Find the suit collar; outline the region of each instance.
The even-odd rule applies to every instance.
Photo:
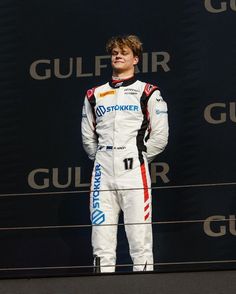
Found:
[[[134,81],[135,83],[137,79],[135,75],[132,77],[127,79],[115,80],[111,80],[109,81],[109,85],[113,88],[118,88],[122,86],[124,86],[122,87],[128,86],[134,83]]]

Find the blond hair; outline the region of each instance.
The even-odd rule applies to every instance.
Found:
[[[118,47],[122,49],[126,46],[130,48],[135,56],[138,56],[140,59],[143,51],[142,44],[138,36],[134,35],[125,35],[123,36],[114,36],[110,39],[108,41],[106,45],[106,52],[107,50],[108,54],[111,54],[114,47]]]

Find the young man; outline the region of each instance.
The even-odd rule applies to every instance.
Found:
[[[142,44],[136,35],[114,37],[109,40],[106,48],[111,57],[111,63],[113,71],[112,79],[105,84],[88,90],[84,101],[82,124],[82,134],[83,146],[90,159],[94,160],[94,166],[91,184],[90,207],[92,225],[92,243],[94,256],[100,257],[102,272],[114,272],[116,262],[117,227],[120,210],[124,212],[124,222],[134,271],[153,270],[153,266],[151,210],[151,184],[148,165],[166,146],[168,138],[168,129],[167,106],[160,94],[158,87],[138,80],[134,73],[142,53]]]

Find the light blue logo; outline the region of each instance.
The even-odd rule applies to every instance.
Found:
[[[97,117],[101,117],[102,116],[106,113],[112,112],[115,111],[130,111],[135,112],[139,111],[139,106],[129,104],[131,105],[113,105],[105,107],[102,105],[98,106],[96,110],[96,113]]]
[[[158,109],[156,109],[156,114],[158,115],[162,113],[167,113],[167,111],[162,111]]]
[[[105,220],[105,216],[103,212],[101,210],[95,209],[97,210],[93,211],[92,216],[92,224],[94,225],[98,225],[102,224]]]
[[[93,203],[92,204],[93,209],[94,209],[91,216],[92,222],[92,224],[97,225],[98,225],[102,224],[105,220],[105,215],[100,209],[100,195],[101,177],[101,166],[100,164],[96,164],[95,169],[95,173],[93,186],[92,199]]]

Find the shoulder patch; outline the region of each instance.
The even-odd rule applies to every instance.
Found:
[[[154,90],[158,89],[158,87],[154,85],[146,83],[148,84],[145,85],[144,92],[147,96],[151,96],[150,95]]]
[[[96,88],[97,87],[93,87],[92,89],[87,90],[87,94],[86,94],[89,101],[91,99],[94,94],[94,92]]]

